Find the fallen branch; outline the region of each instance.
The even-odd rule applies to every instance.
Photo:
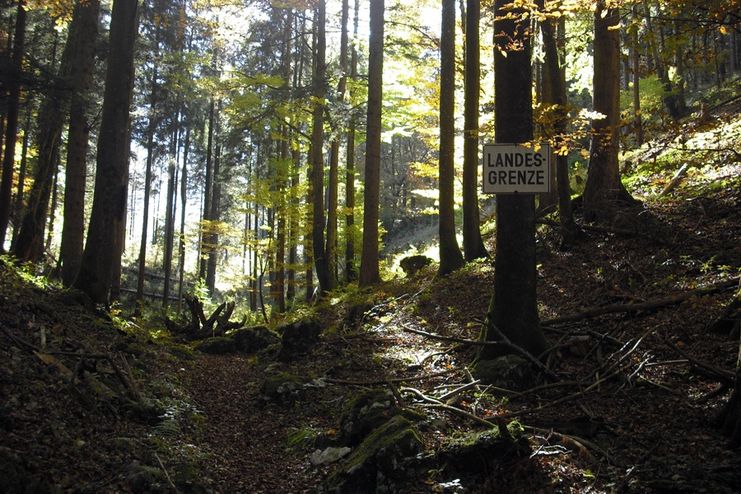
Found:
[[[498,423],[495,423],[459,408],[444,403],[426,395],[420,391],[414,388],[401,388],[400,392],[408,392],[417,396],[421,399],[426,402],[423,406],[430,408],[436,408],[446,410],[458,414],[471,420],[488,428],[497,428],[503,434],[509,435],[509,433],[503,420],[503,416],[496,417]],[[575,436],[563,434],[555,431],[526,426],[525,429],[538,432],[552,434],[565,446],[570,446],[577,450],[592,461],[596,461],[590,453],[588,447],[595,450],[606,458],[609,458],[607,454],[593,443],[582,438]]]
[[[490,324],[486,327],[495,331],[501,340],[496,342],[497,343],[502,344],[518,352],[537,367],[554,380],[559,381],[560,377],[552,371],[544,364],[529,352],[521,347],[511,342],[511,340],[500,330],[494,324]]]
[[[401,322],[400,326],[406,331],[424,336],[433,339],[469,345],[484,346],[489,346],[500,345],[501,342],[486,341],[480,340],[474,340],[456,337],[440,335],[413,328]]]
[[[457,372],[457,368],[430,374],[418,376],[414,376],[405,378],[393,378],[376,380],[362,381],[347,380],[331,378],[323,378],[324,381],[331,384],[358,386],[367,386],[386,385],[389,383],[395,383],[419,381],[430,379],[447,375]]]
[[[177,487],[172,480],[172,479],[158,454],[155,451],[154,455],[158,462],[160,467],[164,474],[166,478],[166,479],[173,490],[177,493],[179,492],[178,488]]]
[[[550,325],[576,321],[595,317],[606,314],[647,311],[671,305],[678,304],[686,300],[696,296],[706,295],[721,291],[739,284],[739,278],[733,278],[710,286],[696,289],[670,296],[640,303],[618,304],[597,307],[593,307],[579,313],[555,318],[547,320],[541,322],[542,325]]]
[[[714,378],[718,380],[719,382],[728,386],[733,386],[736,380],[736,375],[734,372],[719,368],[707,363],[701,361],[692,357],[672,342],[667,340],[666,343],[684,358],[688,360],[694,366],[710,374]]]

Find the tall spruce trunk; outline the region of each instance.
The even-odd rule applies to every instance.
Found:
[[[134,47],[137,31],[137,1],[114,0],[111,19],[109,50],[101,125],[98,144],[95,190],[89,229],[79,274],[73,286],[83,291],[96,303],[107,303],[115,271],[120,268],[120,256],[123,245],[122,239],[126,215],[130,134],[130,111],[134,77]]]
[[[536,291],[535,206],[533,195],[523,194],[502,194],[497,197],[496,209],[496,246],[494,291],[487,316],[486,337],[487,341],[499,341],[499,331],[513,343],[537,356],[546,349],[546,342],[539,325]],[[496,12],[495,31],[504,35],[497,38],[494,56],[495,82],[495,134],[497,143],[522,143],[530,141],[533,136],[533,118],[531,94],[532,74],[530,67],[531,40],[526,27],[527,20],[522,20],[522,9],[503,11],[509,0],[496,0]],[[510,347],[491,345],[482,348],[481,357],[486,359],[513,352]],[[513,51],[507,40],[511,40],[520,48]],[[511,12],[515,17],[503,15]]]
[[[345,248],[345,276],[348,283],[357,280],[357,270],[355,256],[355,217],[354,213],[355,203],[355,138],[357,118],[354,111],[351,111],[346,138],[346,162],[345,207],[346,211],[345,224],[346,243]],[[357,51],[355,42],[351,46],[350,63],[350,77],[354,84],[357,77]],[[354,5],[353,28],[353,39],[356,40],[358,36],[359,16],[359,0],[355,0]],[[350,101],[353,102],[353,93],[351,89],[350,94]]]
[[[213,185],[212,202],[209,209],[211,222],[216,223],[220,221],[221,211],[221,194],[222,188],[221,169],[221,143],[216,143],[214,149],[213,172]],[[219,236],[214,224],[207,238],[207,244],[210,248],[208,252],[206,275],[206,285],[210,294],[214,293],[215,289],[217,268]]]
[[[440,50],[440,98],[439,119],[440,123],[439,146],[439,225],[440,259],[439,274],[445,275],[459,268],[465,263],[456,238],[455,225],[454,190],[455,172],[454,167],[455,113],[455,0],[442,0],[442,20]]]
[[[214,126],[215,116],[215,103],[213,97],[209,105],[206,153],[205,174],[205,182],[203,194],[203,205],[201,217],[201,222],[199,248],[199,261],[198,278],[205,280],[206,276],[209,247],[206,240],[209,238],[208,230],[210,227],[209,223],[211,219],[211,208],[213,185],[213,161],[212,157],[213,153]]]
[[[72,92],[70,101],[66,167],[65,174],[64,215],[60,252],[62,282],[66,286],[71,286],[79,270],[84,246],[84,210],[87,169],[87,157],[90,128],[87,112],[90,105],[89,91],[92,84],[100,5],[100,0],[79,1],[75,7],[75,14],[80,20],[74,36],[83,41],[78,43],[71,62],[69,78],[72,86]],[[73,37],[73,31],[68,35]]]
[[[4,152],[2,164],[2,177],[0,183],[0,252],[5,252],[4,247],[10,214],[16,143],[17,138],[21,83],[21,77],[23,70],[23,62],[25,47],[25,37],[26,19],[25,0],[18,0],[11,58],[12,76],[9,86],[5,119],[5,125]]]
[[[480,216],[478,199],[479,139],[480,62],[480,46],[479,33],[480,11],[480,0],[467,0],[465,12],[465,32],[464,111],[464,158],[463,181],[463,246],[466,261],[488,257],[481,235],[480,228]]]
[[[151,81],[147,135],[145,177],[142,218],[142,228],[138,261],[138,272],[136,300],[142,302],[144,295],[144,284],[146,273],[146,258],[148,242],[148,231],[149,221],[150,199],[152,184],[152,168],[154,157],[154,137],[157,124],[157,119],[156,115],[157,107],[157,68],[155,66]]]
[[[172,153],[168,165],[168,172],[165,223],[164,242],[163,269],[164,277],[162,303],[163,308],[168,309],[171,287],[171,281],[174,239],[174,217],[176,181],[176,158],[178,143],[178,130],[172,132]]]
[[[318,0],[314,24],[316,39],[314,57],[314,72],[312,83],[312,94],[314,102],[312,113],[312,128],[310,154],[312,192],[312,240],[314,264],[319,284],[320,293],[331,290],[335,285],[326,254],[324,196],[324,158],[323,154],[324,134],[323,130],[326,92],[326,37],[325,33],[326,13],[326,0]]]
[[[368,95],[366,129],[365,176],[363,230],[363,238],[359,282],[360,286],[367,286],[380,282],[378,234],[381,146],[383,87],[384,10],[384,0],[370,0],[370,27],[368,77]]]

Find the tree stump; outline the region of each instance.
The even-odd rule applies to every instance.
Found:
[[[175,334],[181,335],[190,340],[195,340],[207,338],[224,336],[226,332],[244,327],[246,321],[246,317],[238,322],[230,320],[236,305],[233,301],[221,303],[208,318],[205,316],[203,302],[196,298],[191,296],[186,296],[185,300],[190,312],[190,321],[184,324],[178,323],[166,317],[165,324],[168,330]]]

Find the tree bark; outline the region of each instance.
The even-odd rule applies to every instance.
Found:
[[[631,47],[630,54],[632,62],[633,87],[632,89],[634,118],[634,130],[636,138],[636,142],[638,146],[642,145],[644,140],[641,111],[640,94],[640,58],[638,32],[638,21],[637,6],[633,4],[632,9],[633,24],[631,27]]]
[[[180,189],[181,187],[181,205],[180,218],[179,241],[179,257],[178,266],[179,270],[178,285],[178,312],[182,306],[185,265],[185,227],[187,200],[187,184],[188,170],[187,166],[190,147],[190,126],[187,126],[183,151],[183,158]]]
[[[598,0],[594,17],[594,64],[593,87],[593,109],[605,116],[592,121],[590,152],[588,175],[583,196],[584,214],[586,220],[608,220],[612,218],[619,203],[630,203],[632,199],[621,182],[618,163],[620,114],[619,101],[619,64],[620,58],[619,35],[619,12],[617,8],[608,8],[603,0]]]
[[[215,224],[220,221],[221,213],[221,194],[222,190],[221,163],[221,144],[217,142],[214,148],[213,173],[213,185],[212,202],[209,209],[210,213],[210,221],[214,223],[211,227],[206,243],[210,248],[208,252],[206,276],[206,285],[211,296],[215,291],[216,275],[217,269],[219,236]]]
[[[487,317],[486,341],[498,341],[500,331],[514,344],[535,355],[540,355],[546,348],[546,343],[539,325],[536,290],[535,213],[534,196],[521,194],[500,194],[497,198],[497,220],[494,292]],[[530,57],[531,40],[526,27],[528,21],[520,19],[521,10],[514,10],[515,19],[505,15],[508,11],[503,10],[510,0],[496,0],[496,9],[495,33],[501,33],[495,40],[495,127],[496,143],[523,143],[531,140],[533,135]],[[481,358],[486,359],[513,352],[507,345],[482,347]],[[512,45],[521,47],[513,50]]]
[[[558,207],[562,241],[562,247],[566,247],[573,242],[577,229],[573,215],[569,177],[568,153],[565,149],[568,129],[568,114],[565,72],[561,67],[560,60],[563,60],[564,51],[559,49],[555,21],[547,18],[541,25],[541,29],[545,56],[545,69],[547,73],[547,79],[550,87],[546,93],[548,97],[545,102],[555,105],[555,117],[553,125],[556,171],[556,182],[558,201]],[[545,3],[541,0],[538,5],[542,9]],[[565,29],[565,23],[561,29]]]
[[[442,19],[440,49],[440,100],[439,115],[440,127],[439,150],[439,228],[440,256],[439,275],[446,275],[460,268],[465,263],[456,238],[455,225],[454,184],[455,179],[454,158],[455,118],[455,0],[442,0]]]
[[[464,158],[463,181],[463,246],[466,261],[488,257],[480,232],[480,220],[478,199],[479,139],[480,60],[479,26],[480,18],[480,0],[467,0],[467,7],[465,13],[465,68],[464,91],[465,95],[464,110]]]
[[[208,229],[210,228],[212,196],[213,188],[213,161],[212,156],[213,152],[213,148],[215,109],[215,103],[212,97],[209,108],[207,138],[205,180],[201,230],[200,235],[200,253],[198,277],[205,280],[207,268],[207,260],[210,247],[206,244],[209,236]]]
[[[378,233],[381,147],[381,123],[383,88],[384,9],[384,0],[370,0],[370,30],[368,76],[368,93],[366,135],[363,240],[359,281],[361,286],[367,286],[380,282]]]
[[[171,155],[168,160],[166,208],[165,220],[163,267],[164,276],[162,305],[165,310],[169,304],[173,254],[174,242],[174,217],[176,181],[176,160],[178,144],[178,131],[177,129],[172,132],[172,144]]]
[[[142,301],[144,294],[144,284],[146,265],[146,257],[148,241],[148,232],[150,201],[152,177],[152,168],[154,156],[154,136],[157,124],[156,112],[157,98],[157,68],[155,64],[154,72],[152,76],[151,82],[149,116],[147,135],[146,159],[144,193],[142,229],[138,262],[138,267],[137,290],[136,297],[137,301]]]
[[[28,168],[28,151],[31,129],[31,121],[32,107],[29,100],[26,104],[26,116],[23,131],[23,136],[21,150],[21,157],[18,180],[14,202],[14,211],[18,216],[24,211],[25,193],[25,185]],[[15,244],[20,228],[20,221],[14,221],[13,234],[11,245]]]
[[[80,24],[75,36],[84,41],[78,44],[70,70],[70,81],[72,85],[72,93],[70,102],[64,201],[64,217],[60,250],[62,281],[65,286],[71,286],[79,270],[83,251],[84,239],[84,207],[87,170],[87,157],[90,128],[87,116],[87,112],[90,102],[89,91],[92,83],[95,58],[95,47],[98,34],[98,20],[100,8],[100,0],[79,1],[74,9],[79,10]]]
[[[354,213],[355,203],[355,147],[356,119],[355,112],[351,111],[346,140],[346,176],[345,199],[346,215],[345,219],[346,233],[345,258],[345,276],[348,283],[356,280],[358,275],[355,258],[355,217]],[[355,42],[351,46],[350,63],[350,77],[353,82],[357,79],[357,52]],[[357,39],[358,35],[359,15],[359,0],[355,0],[354,5],[353,30],[353,40]],[[353,90],[351,88],[349,97],[352,104],[353,101]]]
[[[24,53],[25,49],[25,35],[26,19],[25,0],[18,0],[14,34],[14,40],[11,58],[13,74],[9,85],[5,123],[5,145],[2,166],[2,179],[0,183],[0,252],[4,252],[5,239],[10,216],[14,161],[17,136],[20,95]]]
[[[101,125],[98,148],[94,199],[87,239],[79,274],[73,286],[83,291],[96,303],[108,302],[114,271],[120,263],[120,246],[116,244],[125,223],[129,158],[130,130],[130,106],[132,101],[134,45],[137,32],[137,10],[138,2],[115,0],[112,9],[108,60]]]
[[[315,15],[316,39],[312,95],[314,100],[310,154],[311,168],[313,221],[312,222],[312,239],[314,263],[321,293],[325,292],[334,288],[333,274],[330,269],[325,240],[324,183],[324,159],[323,154],[324,134],[323,129],[326,92],[326,38],[325,34],[326,12],[326,0],[318,0]]]

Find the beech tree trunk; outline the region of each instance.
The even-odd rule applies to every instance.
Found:
[[[598,0],[594,17],[594,64],[593,87],[593,109],[605,116],[592,121],[589,165],[587,179],[583,196],[584,214],[586,220],[606,220],[611,218],[620,203],[630,203],[632,199],[621,182],[618,163],[620,114],[619,101],[619,69],[620,53],[618,24],[620,20],[618,8],[608,8],[604,0]]]
[[[368,93],[366,135],[364,204],[363,229],[363,240],[359,281],[361,286],[367,286],[380,282],[378,233],[381,145],[381,123],[383,88],[384,6],[384,0],[370,0],[370,29],[368,75]]]
[[[547,98],[545,102],[555,105],[555,117],[553,125],[554,141],[554,147],[557,151],[566,145],[568,126],[568,114],[565,75],[560,62],[565,54],[560,50],[556,28],[555,19],[546,19],[541,25],[543,47],[545,54],[545,69],[549,86],[546,92]],[[562,240],[562,247],[566,247],[573,242],[577,227],[574,220],[569,179],[568,152],[557,152],[555,157],[556,165],[556,181],[559,216]],[[543,0],[539,1],[539,7],[543,8]],[[561,29],[565,29],[565,21]],[[561,36],[565,37],[565,32]]]
[[[487,317],[486,340],[498,341],[500,331],[513,343],[537,356],[546,349],[546,343],[539,325],[536,291],[535,212],[534,196],[525,194],[499,194],[497,198],[497,220],[494,292]],[[533,136],[532,88],[532,73],[530,69],[531,40],[526,27],[528,21],[520,19],[521,10],[514,10],[515,18],[504,15],[503,7],[509,4],[509,0],[496,0],[496,11],[495,32],[504,34],[494,39],[498,45],[495,49],[495,127],[496,143],[523,143],[531,140]],[[489,345],[482,348],[481,358],[487,359],[512,352],[510,348],[498,345]],[[507,40],[511,40],[521,49],[513,51]]]
[[[134,47],[137,31],[137,10],[138,2],[114,0],[111,18],[108,64],[107,68],[101,126],[98,144],[95,192],[88,234],[79,274],[73,286],[83,291],[96,303],[107,303],[114,273],[120,265],[121,242],[117,241],[125,225],[129,158],[130,130],[130,110],[134,77]]]
[[[439,274],[446,275],[459,268],[465,263],[456,238],[455,223],[454,190],[455,172],[454,168],[455,110],[455,0],[442,0],[442,19],[440,47],[440,99],[439,118],[440,122],[439,167],[439,225],[440,259]]]

